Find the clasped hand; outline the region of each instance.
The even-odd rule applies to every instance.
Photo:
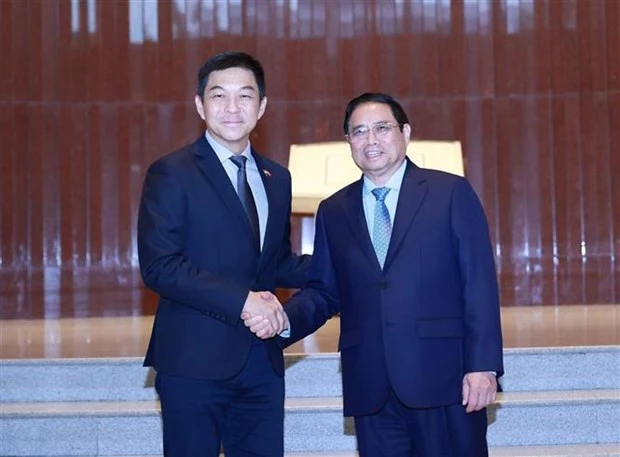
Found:
[[[273,337],[288,328],[288,319],[284,310],[278,299],[271,293],[266,291],[258,292],[250,291],[242,310],[241,316],[245,325],[258,337],[264,339]]]

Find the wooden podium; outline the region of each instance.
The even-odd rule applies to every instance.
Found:
[[[361,172],[352,160],[349,144],[344,142],[330,142],[299,145],[291,145],[288,166],[292,176],[292,212],[294,216],[301,217],[301,253],[311,253],[314,235],[314,216],[321,201],[340,189],[361,177]],[[464,170],[461,146],[460,142],[428,141],[411,141],[407,150],[407,156],[419,167],[440,170],[463,176]]]

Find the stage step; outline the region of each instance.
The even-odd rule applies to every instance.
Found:
[[[490,448],[490,457],[620,457],[620,450],[617,445],[601,444],[595,444],[593,445],[577,445],[555,446],[531,446]],[[287,453],[284,457],[358,457],[358,453],[351,451],[345,451],[343,452],[313,453]]]
[[[33,403],[4,403],[1,408],[0,455],[38,456],[43,449],[46,455],[71,455],[75,456],[136,454],[157,455],[161,450],[161,430],[158,402],[150,401]],[[600,390],[504,393],[490,410],[489,445],[496,446],[546,445],[620,443],[620,389]],[[285,426],[286,432],[285,446],[288,452],[326,452],[355,450],[355,442],[353,421],[342,417],[342,403],[340,397],[287,398]]]
[[[553,446],[531,446],[490,448],[490,457],[620,457],[620,450],[617,445],[601,444],[595,444],[593,445],[575,445]],[[356,451],[343,451],[341,452],[292,453],[286,453],[284,457],[359,457]],[[163,457],[161,456],[117,456],[120,457]],[[224,457],[223,453],[220,457]]]
[[[490,457],[620,457],[620,450],[617,444],[595,444],[593,445],[574,445],[552,446],[532,446],[502,447],[490,448]],[[343,452],[311,453],[287,453],[284,457],[358,457],[357,452],[351,451],[345,451]]]
[[[142,358],[95,358],[91,359],[64,359],[0,360],[0,402],[102,401],[107,400],[156,400],[156,394],[153,388],[154,372],[141,366]],[[501,382],[506,392],[549,390],[620,389],[620,346],[601,346],[596,347],[547,348],[533,349],[506,349],[505,354],[505,375]],[[286,397],[314,397],[341,396],[340,363],[339,354],[315,354],[311,355],[286,355]]]
[[[0,360],[0,456],[121,456],[126,454],[156,456],[161,455],[161,424],[158,404],[153,386],[154,372],[142,367],[139,358],[113,359]],[[620,448],[620,346],[578,348],[508,349],[505,354],[506,375],[503,381],[504,391],[489,411],[489,442],[492,447],[492,456],[620,456],[608,450]],[[353,456],[356,444],[352,419],[342,418],[339,354],[287,355],[286,386],[285,447],[291,456],[326,457],[338,452]]]

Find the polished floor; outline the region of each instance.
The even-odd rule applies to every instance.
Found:
[[[151,328],[153,315],[136,312],[133,316],[111,310],[110,315],[86,315],[82,317],[68,317],[56,312],[36,318],[3,318],[0,322],[0,359],[19,358],[129,357],[140,356],[144,354]],[[511,307],[502,309],[502,321],[505,348],[611,345],[620,345],[620,305],[565,305],[554,307]],[[339,329],[339,324],[337,316],[314,334],[287,349],[287,353],[323,353],[336,351]]]

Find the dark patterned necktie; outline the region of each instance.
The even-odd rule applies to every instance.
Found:
[[[247,179],[246,170],[247,157],[240,155],[238,156],[232,156],[231,161],[238,167],[237,176],[237,190],[239,198],[244,208],[250,224],[251,229],[256,241],[257,248],[260,252],[260,235],[259,222],[256,205],[253,196],[252,192]]]

